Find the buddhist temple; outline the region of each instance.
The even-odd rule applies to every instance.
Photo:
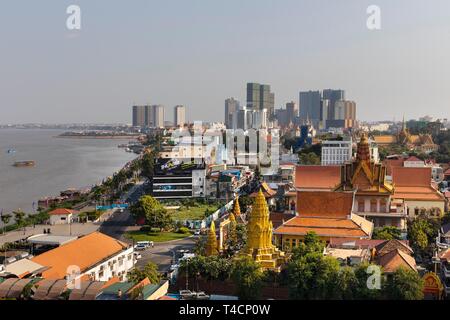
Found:
[[[261,189],[257,194],[255,201],[248,219],[247,230],[247,244],[241,253],[241,255],[246,255],[251,257],[264,269],[279,271],[281,264],[285,261],[284,252],[279,251],[272,243],[272,236],[273,228],[272,224],[269,220],[269,212],[266,200]]]
[[[205,249],[205,254],[206,256],[210,256],[217,255],[218,253],[218,248],[214,221],[212,221],[211,224],[207,237],[207,241]]]
[[[354,196],[354,192],[346,192],[324,191],[320,192],[314,191],[299,191],[297,202],[298,203],[297,210],[298,215],[284,223],[274,230],[275,240],[276,245],[284,250],[289,250],[299,245],[303,240],[306,234],[313,231],[320,239],[327,243],[333,238],[343,238],[355,240],[360,239],[370,239],[373,231],[373,223],[355,214],[353,208]]]
[[[415,150],[420,152],[429,153],[437,150],[438,146],[434,143],[431,134],[423,134],[415,135],[411,134],[407,128],[404,120],[403,119],[402,128],[396,135],[377,135],[373,136],[374,141],[380,146],[387,146],[396,144],[404,146],[411,150]]]
[[[354,213],[375,223],[375,227],[394,226],[406,232],[406,205],[402,199],[393,199],[394,189],[394,185],[386,180],[386,175],[387,171],[386,166],[380,163],[375,163],[371,158],[369,141],[366,133],[362,133],[357,149],[356,159],[341,166],[341,179],[340,184],[333,190],[338,191],[355,191]]]

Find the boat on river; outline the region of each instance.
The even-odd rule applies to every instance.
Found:
[[[18,167],[31,167],[35,166],[35,161],[31,160],[26,160],[24,161],[18,161],[14,162],[13,166]]]

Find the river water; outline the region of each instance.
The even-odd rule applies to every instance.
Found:
[[[128,162],[137,156],[133,153],[127,153],[117,145],[128,142],[128,140],[114,139],[90,139],[56,138],[62,131],[58,130],[32,129],[0,129],[0,208],[6,213],[20,208],[26,212],[32,212],[33,202],[37,202],[40,197],[59,195],[59,191],[71,188],[80,188],[89,187],[100,182],[106,177],[110,176]],[[13,167],[13,162],[22,160],[34,160],[37,164],[33,167]],[[14,153],[8,153],[8,149],[15,149]]]

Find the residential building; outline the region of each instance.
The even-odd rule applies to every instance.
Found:
[[[230,129],[232,128],[236,128],[236,124],[234,122],[236,118],[235,115],[239,110],[240,109],[240,105],[239,101],[238,101],[233,98],[230,98],[225,100],[225,114],[224,121],[226,128]]]
[[[352,142],[351,138],[348,140],[336,141],[328,140],[322,141],[321,163],[323,166],[332,165],[341,165],[348,161],[352,160]]]
[[[174,126],[177,127],[183,127],[186,123],[186,107],[182,105],[178,105],[174,107]]]
[[[152,127],[159,128],[164,128],[165,126],[165,120],[164,122],[165,116],[165,107],[162,105],[153,105],[152,108],[153,120]]]
[[[143,127],[147,125],[146,114],[146,108],[147,110],[148,106],[133,106],[132,109],[132,125],[135,127]]]
[[[117,276],[120,280],[126,280],[127,272],[134,267],[133,247],[99,232],[95,232],[34,257],[30,260],[49,269],[42,272],[43,279],[65,279],[68,275],[73,274],[78,278],[86,277],[93,281],[107,281]]]

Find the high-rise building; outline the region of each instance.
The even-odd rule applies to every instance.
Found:
[[[300,92],[299,100],[300,120],[301,122],[305,122],[306,120],[310,120],[315,127],[318,127],[321,117],[321,95],[320,91],[308,91],[306,92]]]
[[[299,112],[297,104],[295,102],[291,101],[291,102],[286,103],[286,118],[287,124],[291,123],[295,123],[296,119],[299,115]]]
[[[182,105],[178,105],[174,107],[174,126],[178,127],[182,127],[185,125],[186,121],[186,107]]]
[[[152,108],[153,117],[153,121],[152,126],[158,128],[164,128],[165,124],[164,122],[165,116],[165,107],[162,105],[153,105]]]
[[[345,91],[340,89],[335,90],[333,89],[325,89],[322,94],[322,98],[325,100],[329,100],[329,103],[328,118],[324,121],[329,120],[335,120],[334,109],[335,111],[335,103],[340,100],[345,100]]]
[[[333,119],[327,120],[327,126],[328,128],[332,127],[337,128],[353,128],[356,124],[356,104],[354,101],[338,100],[335,104],[333,115],[334,115]]]
[[[228,128],[232,128],[236,125],[234,124],[233,123],[233,119],[237,117],[233,116],[239,111],[240,105],[239,101],[238,101],[233,98],[230,98],[225,100],[225,115],[224,122],[226,127]]]
[[[271,91],[270,85],[261,84],[257,83],[247,83],[247,108],[257,110],[257,109],[262,110],[266,108],[269,115],[270,116],[274,114],[274,95]]]
[[[236,120],[234,121],[233,121],[235,125],[234,124],[233,129],[241,129],[246,130],[250,127],[252,119],[251,114],[251,110],[249,109],[245,106],[242,107],[242,108],[235,113]]]
[[[147,125],[146,122],[146,112],[147,106],[133,106],[132,109],[132,125],[135,127],[139,127],[137,126],[143,127]]]

